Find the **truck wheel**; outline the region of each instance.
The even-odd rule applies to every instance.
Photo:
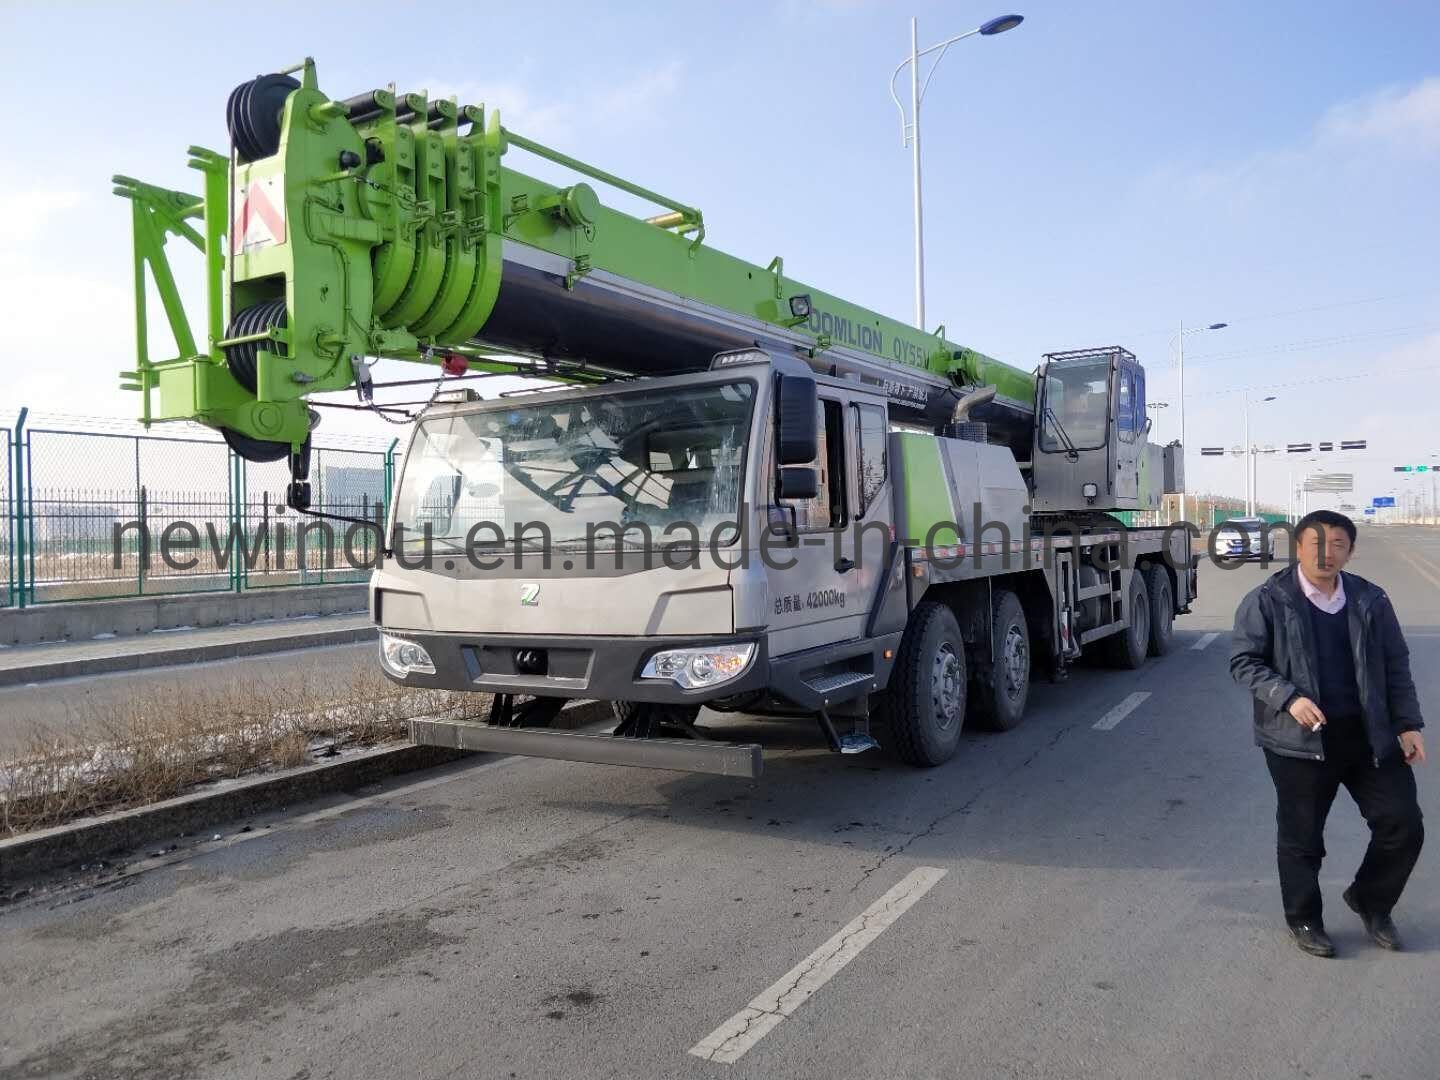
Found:
[[[612,703],[612,712],[617,724],[611,733],[618,736],[645,737],[662,737],[662,728],[684,728],[693,725],[699,713],[699,706],[669,705],[628,701],[616,701]]]
[[[1145,576],[1150,602],[1150,625],[1148,655],[1158,657],[1166,655],[1170,650],[1173,632],[1174,613],[1173,592],[1168,572],[1163,565],[1153,564],[1146,568]]]
[[[916,606],[902,641],[889,684],[880,700],[878,714],[888,725],[896,755],[908,764],[933,767],[950,759],[956,752],[965,714],[967,682],[964,645],[956,617],[946,605],[928,600]]]
[[[1143,573],[1137,570],[1131,573],[1127,606],[1130,624],[1126,629],[1104,639],[1104,653],[1106,661],[1113,667],[1130,670],[1138,669],[1143,665],[1149,648],[1151,607]]]
[[[1028,696],[1031,662],[1031,653],[1026,620],[1018,596],[1007,590],[997,590],[994,595],[994,614],[992,626],[993,662],[988,677],[977,685],[975,701],[979,721],[987,730],[1004,731],[1015,728],[1022,720]]]

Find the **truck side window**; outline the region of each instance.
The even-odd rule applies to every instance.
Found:
[[[1134,441],[1140,425],[1137,419],[1133,375],[1129,370],[1122,367],[1118,374],[1118,396],[1116,412],[1118,433],[1121,440],[1128,443]]]
[[[888,476],[887,446],[888,442],[888,424],[885,410],[875,405],[856,405],[857,431],[857,463],[859,498],[856,517],[864,517],[883,486]]]
[[[800,531],[826,530],[843,526],[846,522],[843,414],[840,402],[822,400],[816,405],[819,410],[817,420],[818,449],[815,465],[819,472],[816,498],[788,503],[795,509],[796,528]]]

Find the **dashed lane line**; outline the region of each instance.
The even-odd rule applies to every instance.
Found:
[[[936,867],[919,867],[900,880],[895,886],[731,1018],[690,1049],[689,1054],[714,1062],[732,1065],[755,1044],[801,1006],[922,897],[948,872]]]
[[[1404,551],[1399,551],[1398,554],[1415,569],[1415,571],[1435,587],[1440,588],[1440,577],[1425,567],[1430,563],[1426,559],[1423,566],[1421,560]]]
[[[1215,640],[1220,636],[1220,632],[1210,632],[1205,634],[1193,644],[1191,646],[1192,651],[1201,651],[1205,649]]]
[[[1119,704],[1106,713],[1092,725],[1093,729],[1105,731],[1113,729],[1127,716],[1148,699],[1152,693],[1148,691],[1139,691],[1129,695]]]

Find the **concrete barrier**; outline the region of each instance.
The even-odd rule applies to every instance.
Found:
[[[91,640],[100,635],[129,635],[183,627],[211,627],[262,620],[363,611],[367,604],[367,586],[364,582],[309,586],[279,587],[254,591],[164,595],[88,601],[59,602],[21,609],[0,609],[0,644],[33,644],[71,640]]]

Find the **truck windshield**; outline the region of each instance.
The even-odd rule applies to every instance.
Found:
[[[679,389],[673,387],[596,394],[429,419],[420,422],[407,458],[397,499],[395,524],[406,549],[422,544],[427,527],[437,547],[460,550],[519,542],[527,547],[592,541],[596,550],[613,550],[623,528],[625,546],[646,545],[647,531],[659,543],[693,539],[687,526],[693,525],[703,544],[712,530],[737,519],[754,389],[748,380]]]
[[[1110,362],[1104,359],[1093,361],[1053,362],[1046,369],[1043,396],[1043,418],[1040,431],[1041,449],[1046,452],[1099,449],[1106,444],[1109,408]]]

